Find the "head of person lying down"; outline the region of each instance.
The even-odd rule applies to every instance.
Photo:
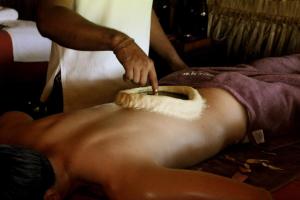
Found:
[[[1,187],[0,191],[0,199],[20,199],[42,200],[46,191],[55,184],[55,176],[54,171],[48,159],[43,155],[37,151],[32,150],[15,146],[1,144],[0,147],[0,161],[1,159],[0,172],[1,176],[0,183]]]
[[[189,116],[186,112],[180,111],[187,109],[186,105],[193,106],[198,115],[188,118],[153,109],[151,101],[159,105],[160,96],[147,95],[150,99],[138,96],[144,92],[125,91],[116,99],[116,103],[106,104],[73,112],[58,114],[34,121],[26,113],[14,112],[7,113],[0,117],[0,144],[5,144],[0,146],[1,179],[0,198],[13,200],[24,199],[39,200],[37,199],[56,200],[63,199],[84,184],[97,184],[100,191],[104,192],[108,199],[119,200],[170,199],[174,200],[195,199],[246,199],[270,199],[269,193],[262,189],[210,174],[180,169],[188,167],[216,154],[225,147],[242,139],[246,131],[246,116],[244,108],[227,92],[221,89],[211,88],[196,90],[189,88],[179,87],[175,93],[184,93],[188,98],[184,99],[169,97],[168,104],[173,104],[175,110]],[[148,102],[146,107],[134,106],[138,103],[129,104],[128,98],[136,95],[127,95],[131,93],[139,95],[135,98]],[[182,110],[178,109],[178,101],[185,101],[179,104]],[[192,110],[188,110],[189,114],[193,115]]]

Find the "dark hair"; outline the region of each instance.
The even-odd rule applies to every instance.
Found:
[[[0,199],[3,200],[43,200],[44,195],[48,188],[49,188],[54,184],[55,180],[55,175],[52,167],[48,159],[41,154],[33,150],[27,149],[21,147],[6,145],[0,145]]]

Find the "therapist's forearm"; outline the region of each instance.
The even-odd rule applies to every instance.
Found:
[[[85,19],[78,14],[67,8],[62,6],[56,5],[50,6],[46,5],[46,6],[41,5],[39,8],[38,15],[37,23],[40,33],[44,36],[49,38],[59,44],[68,48],[80,50],[98,51],[103,50],[112,50],[123,40],[128,36],[123,33],[113,29],[102,27],[91,22]]]
[[[62,46],[69,48],[78,50],[95,51],[112,50],[119,62],[122,64],[125,71],[124,77],[128,80],[133,82],[138,85],[145,86],[148,81],[151,85],[154,92],[157,90],[158,86],[155,68],[153,63],[139,46],[127,35],[119,31],[106,27],[101,26],[93,23],[84,18],[72,10],[75,4],[75,0],[44,0],[40,2],[38,13],[38,18],[37,22],[38,28],[42,35],[51,39]]]

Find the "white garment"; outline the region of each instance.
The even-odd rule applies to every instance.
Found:
[[[53,42],[51,57],[48,70],[47,83],[41,98],[42,102],[47,99],[51,91],[53,85],[53,81],[57,73],[61,70],[61,76],[63,89],[64,111],[68,111],[87,107],[99,104],[110,102],[114,100],[115,96],[119,90],[132,87],[132,85],[123,81],[122,77],[125,72],[123,67],[116,58],[112,51],[100,51],[96,52],[82,51],[78,51],[64,48]],[[119,30],[134,39],[137,44],[143,49],[146,54],[149,50],[150,32],[151,20],[152,0],[75,0],[75,9],[80,15],[93,22],[102,26]]]

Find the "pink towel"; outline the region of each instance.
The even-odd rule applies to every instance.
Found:
[[[284,134],[291,133],[300,134],[300,54],[294,54],[294,55],[283,57],[264,58],[255,62],[250,65],[239,65],[232,67],[193,68],[173,73],[160,80],[160,85],[187,85],[198,88],[209,87],[217,87],[225,89],[233,95],[248,111],[248,133],[258,130],[262,130],[265,134],[265,138],[277,136]],[[249,134],[249,138],[253,140],[253,135]]]

